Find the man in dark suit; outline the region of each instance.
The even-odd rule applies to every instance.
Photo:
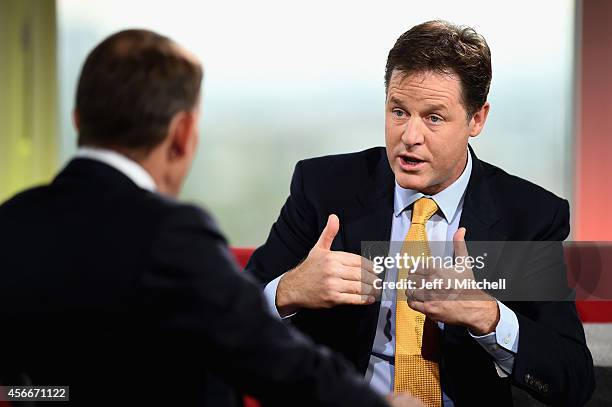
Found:
[[[487,98],[491,77],[490,51],[484,39],[473,30],[437,20],[416,26],[401,36],[389,54],[386,69],[386,147],[301,161],[295,169],[288,198],[264,245],[256,250],[245,270],[266,285],[264,291],[271,309],[322,344],[344,354],[380,393],[411,391],[430,406],[512,405],[511,384],[521,387],[541,401],[556,405],[583,405],[590,397],[594,388],[592,359],[573,302],[540,293],[542,297],[496,299],[484,289],[464,290],[452,301],[435,300],[436,289],[383,290],[382,301],[376,302],[380,282],[370,263],[360,257],[364,241],[401,242],[401,249],[386,246],[390,257],[416,241],[435,241],[450,242],[451,255],[465,250],[465,241],[499,241],[548,242],[545,255],[530,248],[519,256],[501,252],[488,268],[516,284],[544,274],[544,281],[565,281],[565,267],[560,242],[569,236],[569,213],[568,202],[539,187],[478,159],[467,142],[482,131],[489,109]],[[385,282],[396,281],[398,270],[386,270]]]
[[[239,274],[223,236],[205,211],[173,200],[179,191],[195,153],[198,137],[199,100],[202,69],[192,55],[167,38],[146,30],[125,30],[106,39],[89,54],[80,76],[76,98],[75,122],[79,132],[79,149],[76,156],[50,184],[22,192],[0,207],[0,240],[2,267],[0,274],[0,313],[2,321],[0,379],[4,385],[69,385],[72,405],[232,405],[241,401],[237,394],[248,392],[267,405],[344,405],[387,406],[386,402],[368,388],[348,364],[269,315],[257,286]],[[393,400],[395,405],[416,405],[406,397]]]

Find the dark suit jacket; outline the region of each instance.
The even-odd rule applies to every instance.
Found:
[[[557,405],[582,405],[588,400],[594,389],[592,360],[574,304],[570,301],[530,302],[505,303],[516,312],[519,322],[519,348],[511,378],[503,379],[498,376],[490,355],[470,337],[465,327],[447,325],[440,339],[442,378],[445,392],[460,406],[485,405],[512,405],[511,383],[528,390],[538,400]],[[390,168],[384,148],[373,148],[362,152],[304,160],[297,164],[291,184],[290,194],[265,244],[256,250],[246,269],[262,283],[266,283],[294,267],[305,258],[323,230],[329,214],[334,213],[340,217],[340,229],[331,249],[361,254],[361,241],[386,241],[390,240],[393,206],[394,176]],[[479,160],[470,149],[473,160],[473,169],[466,192],[460,225],[467,228],[466,241],[472,241],[563,241],[569,234],[569,214],[568,203],[539,187]],[[366,371],[375,335],[380,302],[367,306],[340,306],[330,309],[300,311],[290,322],[318,342],[344,354],[362,373]],[[559,244],[546,267],[558,271],[565,279],[563,255]]]
[[[116,405],[219,406],[237,403],[236,391],[252,394],[268,405],[387,405],[370,391],[350,365],[323,348],[317,348],[306,338],[267,314],[258,287],[240,274],[224,239],[209,216],[201,210],[138,188],[132,181],[108,165],[87,159],[74,159],[50,185],[27,190],[0,206],[0,321],[0,381],[4,384],[69,385],[72,405]]]

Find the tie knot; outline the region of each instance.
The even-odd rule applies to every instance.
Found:
[[[424,224],[435,214],[438,209],[438,207],[434,200],[430,198],[420,198],[415,202],[413,206],[412,217],[411,223],[416,224]]]

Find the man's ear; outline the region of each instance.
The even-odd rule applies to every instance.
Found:
[[[480,134],[480,133],[484,127],[490,108],[490,103],[486,102],[481,108],[481,109],[476,112],[471,119],[469,124],[470,130],[469,137],[475,137]]]
[[[181,159],[190,154],[193,148],[194,140],[191,140],[198,134],[194,130],[194,126],[197,126],[196,114],[193,112],[182,111],[175,114],[172,119],[169,126],[168,135],[169,140],[168,159],[171,160]]]

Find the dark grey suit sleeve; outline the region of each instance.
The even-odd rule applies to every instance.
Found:
[[[150,271],[142,277],[142,284],[149,295],[148,304],[160,307],[162,330],[180,333],[184,347],[190,351],[192,357],[201,361],[203,367],[238,390],[255,396],[266,405],[385,406],[385,402],[371,391],[344,360],[322,347],[317,347],[305,337],[268,314],[258,287],[239,272],[225,241],[213,222],[203,211],[190,207],[182,207],[165,220],[152,249],[153,263]]]
[[[586,345],[584,332],[573,301],[525,302],[521,304],[525,313],[516,312],[519,323],[519,344],[512,376],[516,384],[526,390],[538,399],[548,404],[563,406],[577,406],[584,405],[592,395],[595,386],[592,357]],[[541,240],[551,242],[560,242],[551,248],[557,252],[545,256],[548,270],[541,274],[548,275],[555,275],[566,284],[566,276],[561,243],[569,235],[569,209],[567,201],[563,200],[554,215],[548,230]]]

